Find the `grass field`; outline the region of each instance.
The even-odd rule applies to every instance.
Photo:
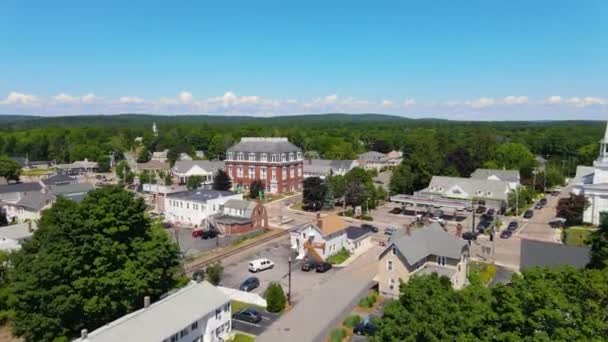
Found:
[[[565,233],[566,235],[564,243],[567,245],[580,246],[586,245],[585,241],[588,236],[593,230],[584,227],[578,226],[574,226],[576,227],[571,227],[566,229]]]
[[[254,337],[240,333],[237,333],[233,339],[232,338],[231,342],[253,342],[255,341]]]

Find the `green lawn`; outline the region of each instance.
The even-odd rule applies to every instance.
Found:
[[[335,254],[328,257],[327,262],[331,264],[340,264],[346,260],[347,260],[350,255],[350,252],[344,248],[342,248],[339,252]]]
[[[231,342],[253,342],[255,341],[254,337],[247,335],[239,333],[237,333],[233,339],[232,338]]]
[[[585,240],[587,237],[594,230],[579,226],[574,227],[566,228],[565,233],[566,237],[564,242],[566,245],[581,246],[585,246]]]

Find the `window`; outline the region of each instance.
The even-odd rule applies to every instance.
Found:
[[[397,255],[397,249],[394,245],[392,249],[392,254],[395,255]]]
[[[282,162],[286,162],[286,155],[287,154],[283,153],[281,155],[281,160]]]
[[[437,264],[443,266],[445,266],[446,260],[446,258],[442,256],[437,256]]]
[[[233,177],[234,176],[232,172],[233,171],[232,166],[228,166],[227,171],[228,171],[228,175],[231,177]]]
[[[266,153],[262,153],[260,156],[260,161],[265,162],[267,162],[267,155]]]
[[[171,337],[171,342],[175,342],[178,341],[179,337],[178,338],[178,334],[176,334]]]
[[[277,156],[276,154],[272,154],[271,157],[271,162],[277,162]]]
[[[215,310],[215,317],[216,319],[220,319],[221,317],[222,309],[221,307]]]
[[[180,338],[182,338],[189,334],[188,328],[185,329],[180,332]]]
[[[255,178],[255,168],[253,167],[249,167],[249,178],[253,178],[251,179]]]
[[[289,153],[289,161],[293,161],[294,159],[294,153]]]
[[[227,158],[226,159],[228,160],[232,160],[233,156],[232,152],[228,152],[227,154]]]
[[[191,330],[194,330],[198,328],[198,321],[197,321],[191,324]]]
[[[226,303],[228,304],[225,304],[223,308],[224,310],[224,312],[228,312],[230,309],[230,303]]]
[[[280,168],[282,169],[282,178],[284,181],[287,177],[287,168],[285,167]]]
[[[388,260],[387,263],[387,269],[388,271],[392,271],[393,269],[393,264],[392,260]]]
[[[267,176],[266,171],[266,167],[260,167],[260,178],[265,179],[266,179]]]
[[[298,166],[298,176],[301,177],[302,175],[302,166],[300,166],[302,165]]]
[[[492,192],[489,192],[489,191],[485,194],[489,197],[490,196],[492,196]]]
[[[273,167],[271,171],[271,176],[272,180],[275,180],[275,182],[277,178],[276,175],[276,168]]]
[[[241,161],[244,160],[244,153],[240,152],[237,155],[237,160]]]
[[[293,178],[295,177],[295,168],[296,167],[292,166],[290,168],[290,177]]]
[[[254,162],[255,160],[255,153],[249,153],[249,161]]]
[[[301,160],[302,158],[302,153],[301,152],[297,152],[297,160]]]
[[[389,289],[392,290],[394,289],[395,285],[395,280],[392,278],[390,278],[389,281]]]
[[[189,203],[186,203],[186,209],[189,209]]]
[[[237,177],[243,177],[243,170],[241,166],[238,166],[237,169]]]

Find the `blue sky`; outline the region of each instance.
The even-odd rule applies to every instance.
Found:
[[[607,119],[608,113],[608,1],[497,1],[305,1],[190,1],[106,1],[97,2],[83,1],[12,1],[1,5],[0,16],[0,112],[49,115],[134,112],[240,114],[265,115],[331,112],[380,112],[416,117],[436,117],[461,119],[541,119],[587,118]]]

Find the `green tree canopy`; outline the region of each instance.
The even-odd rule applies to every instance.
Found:
[[[192,176],[188,177],[187,183],[186,185],[188,190],[192,190],[200,188],[203,182],[203,178],[202,176],[194,175],[196,176]]]
[[[252,199],[260,199],[264,196],[265,190],[265,185],[263,181],[261,180],[255,180],[250,183],[249,188],[249,197]]]
[[[267,302],[267,310],[274,313],[281,312],[285,308],[286,304],[286,297],[283,289],[280,284],[275,282],[271,282],[264,293],[264,297]]]
[[[6,178],[6,180],[10,180],[19,181],[19,177],[21,172],[21,166],[15,161],[9,157],[0,155],[0,177]]]
[[[304,180],[303,185],[303,189],[302,198],[303,205],[306,210],[320,210],[323,205],[325,197],[328,191],[328,187],[322,179],[318,177],[309,177]]]
[[[494,166],[500,169],[510,169],[519,170],[525,176],[529,175],[536,163],[535,157],[525,145],[518,143],[512,142],[499,145],[496,149],[493,160],[494,165],[490,165],[486,164],[486,166]]]
[[[591,258],[590,262],[588,266],[591,268],[601,269],[604,268],[604,269],[608,268],[608,215],[602,212],[600,225],[596,231],[595,231],[589,236],[588,241],[591,247]]]
[[[216,173],[213,180],[213,184],[212,186],[213,190],[228,191],[232,188],[232,182],[228,174],[224,171],[220,169]]]
[[[145,295],[157,298],[178,285],[179,264],[177,248],[160,226],[152,226],[145,212],[146,205],[141,198],[136,199],[128,192],[117,187],[109,187],[91,191],[80,204],[60,197],[50,209],[44,211],[31,241],[24,244],[22,250],[14,254],[11,260],[13,267],[9,270],[10,290],[15,297],[14,306],[15,316],[13,322],[14,333],[28,341],[54,341],[58,338],[74,338],[83,327],[91,331],[127,313],[142,307]]]

